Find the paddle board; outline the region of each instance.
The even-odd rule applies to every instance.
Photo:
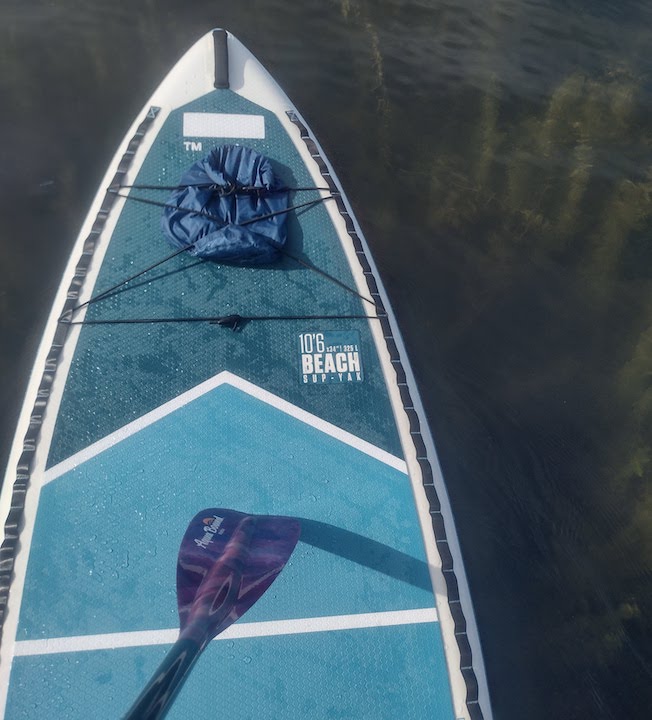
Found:
[[[127,133],[108,170],[74,247],[34,366],[0,499],[5,525],[1,556],[0,716],[8,718],[116,718],[125,713],[176,638],[178,627],[174,579],[179,542],[190,519],[205,506],[300,519],[300,543],[274,585],[246,616],[209,644],[176,700],[169,717],[296,718],[491,718],[491,711],[479,640],[448,499],[429,430],[395,321],[363,234],[331,165],[303,117],[253,55],[232,34],[217,29],[199,40],[168,74]],[[160,227],[167,195],[192,164],[224,146],[249,148],[268,160],[288,194],[287,241],[277,261],[263,265],[218,262],[171,250]]]

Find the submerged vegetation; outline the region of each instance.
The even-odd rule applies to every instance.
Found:
[[[406,74],[392,34],[379,32],[380,9],[362,0],[342,1],[342,15],[358,27],[370,68],[359,80],[383,116],[382,133],[366,142],[380,147],[386,170],[358,203],[365,208],[383,196],[383,222],[367,217],[377,252],[395,262],[390,248],[399,236],[412,247],[404,266],[384,272],[403,326],[412,329],[407,338],[421,382],[440,386],[425,394],[454,506],[470,513],[458,517],[462,542],[480,553],[480,559],[467,556],[492,689],[501,717],[516,717],[516,705],[527,718],[644,717],[652,701],[652,245],[652,124],[647,116],[649,78],[637,69],[636,56],[625,58],[603,52],[600,64],[560,68],[556,74],[531,74],[531,93],[513,92],[512,79],[495,61],[513,41],[496,22],[504,15],[472,3],[431,11],[429,36],[415,31],[404,52],[421,60],[421,72],[411,80],[412,98],[392,87],[393,79]],[[381,25],[397,26],[401,4],[386,2]],[[393,277],[414,278],[424,298],[392,282]],[[467,36],[484,23],[478,49],[468,49]],[[516,584],[511,600],[506,586],[496,590],[497,578]],[[504,601],[523,605],[509,617]],[[383,66],[380,90],[372,77]],[[509,571],[502,569],[506,558],[516,561]]]
[[[594,79],[576,72],[561,81],[545,107],[521,113],[502,106],[495,82],[477,101],[477,126],[466,127],[474,141],[466,148],[459,140],[439,145],[433,153],[427,223],[434,237],[451,234],[474,249],[473,259],[485,268],[480,286],[466,289],[464,329],[451,348],[451,361],[474,346],[473,334],[485,321],[500,326],[511,324],[512,333],[531,333],[536,352],[523,351],[522,363],[514,362],[509,375],[482,363],[505,359],[500,351],[473,360],[493,379],[493,398],[508,399],[519,407],[519,422],[540,435],[529,438],[538,464],[554,463],[546,479],[557,493],[541,508],[546,556],[527,574],[534,600],[532,618],[542,635],[532,672],[549,674],[548,683],[559,691],[552,701],[552,717],[590,717],[592,713],[631,712],[648,695],[652,679],[652,481],[652,252],[652,180],[648,141],[650,129],[636,113],[641,81],[623,70]],[[557,422],[570,426],[570,436],[557,438],[570,446],[561,462],[542,441],[556,432]],[[538,499],[537,476],[525,467],[518,479],[523,495]],[[541,313],[519,321],[519,303],[539,305]],[[528,403],[546,403],[550,416],[533,420]],[[556,299],[544,279],[560,283]],[[566,408],[559,403],[565,394],[578,402]],[[525,513],[523,533],[531,533],[531,518]],[[522,279],[527,278],[531,297],[524,297]],[[503,543],[514,542],[512,522]],[[521,442],[524,433],[514,432],[513,441]],[[483,303],[472,301],[480,291]],[[506,504],[504,512],[520,511]]]

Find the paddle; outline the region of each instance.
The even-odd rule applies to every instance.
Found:
[[[231,510],[212,508],[198,513],[189,524],[180,547],[177,568],[177,600],[180,623],[180,636],[126,716],[124,720],[158,720],[165,715],[197,658],[211,640],[239,618],[263,595],[287,562],[299,538],[300,526],[298,520],[286,517],[249,515]]]

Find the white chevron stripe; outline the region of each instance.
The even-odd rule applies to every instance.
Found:
[[[223,384],[229,384],[334,438],[362,452],[399,471],[407,474],[407,467],[405,461],[358,437],[302,409],[297,406],[230,372],[224,371],[174,398],[150,412],[115,431],[104,438],[47,470],[43,477],[43,485],[48,483],[141,430],[219,386]]]

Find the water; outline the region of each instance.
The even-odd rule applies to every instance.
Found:
[[[0,467],[4,465],[35,349],[72,243],[107,164],[129,124],[172,63],[202,34],[218,24],[233,31],[266,65],[306,116],[337,168],[370,241],[404,335],[438,447],[456,517],[478,620],[497,720],[647,718],[652,704],[652,535],[651,445],[652,271],[652,140],[649,36],[652,13],[643,3],[576,0],[438,0],[180,2],[105,3],[98,0],[4,1],[0,7],[0,81],[2,145],[0,209],[0,403]]]

